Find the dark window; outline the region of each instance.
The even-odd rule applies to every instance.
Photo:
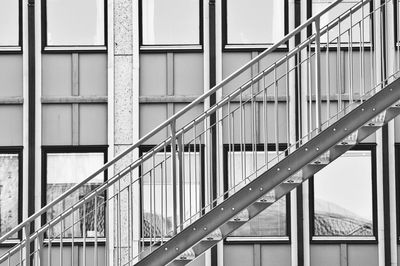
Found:
[[[234,240],[257,241],[276,239],[284,240],[288,240],[289,230],[288,217],[289,201],[287,196],[279,199],[272,205],[248,222],[229,235],[228,240]],[[240,145],[236,145],[234,149],[230,149],[225,146],[227,164],[225,173],[225,182],[227,182],[229,189],[240,183],[233,191],[238,190],[253,179],[256,168],[259,169],[267,164],[272,166],[276,161],[277,151],[263,151],[263,147],[259,146],[256,151],[253,151],[251,146],[247,145],[245,149],[240,149]],[[275,194],[271,192],[264,196],[264,199],[275,201]],[[245,164],[245,169],[240,166]]]
[[[0,148],[0,235],[3,235],[19,224],[20,220],[20,211],[22,206],[21,201],[22,196],[21,193],[22,183],[20,182],[22,170],[21,168],[22,160],[21,156],[22,152],[15,149],[4,149]]]
[[[81,147],[80,150],[72,148],[49,150],[44,150],[45,178],[45,200],[44,204],[51,202],[76,184],[82,181],[104,165],[105,161],[105,153],[104,149],[93,150],[89,151]],[[62,233],[64,237],[96,237],[105,237],[105,206],[104,195],[100,194],[96,199],[88,200],[83,207],[73,213],[65,218],[62,223],[56,224],[49,229],[47,237],[58,237]],[[86,184],[79,188],[77,192],[73,193],[59,204],[55,205],[47,214],[47,221],[53,220],[58,215],[78,201],[105,181],[105,175],[102,173],[94,178]],[[95,200],[97,203],[97,209],[95,212]],[[93,223],[97,218],[97,224]]]
[[[350,150],[324,168],[314,176],[312,184],[313,198],[312,204],[313,226],[313,240],[321,239],[322,240],[331,237],[338,240],[343,239],[375,239],[374,220],[374,204],[375,200],[374,187],[375,180],[374,173],[374,155],[372,150]]]
[[[0,50],[4,50],[13,49],[16,47],[20,46],[20,7],[20,1],[16,0],[2,0],[0,3]]]
[[[371,33],[370,31],[371,27],[370,4],[365,4],[364,6],[345,19],[340,22],[340,42],[345,43],[349,43],[350,31],[351,33],[352,44],[362,42],[367,43],[371,42]],[[361,1],[349,0],[344,0],[328,12],[321,17],[320,27],[323,28],[329,23],[334,21],[338,17],[360,2]],[[319,13],[333,3],[333,0],[312,0],[312,14],[313,16]],[[329,37],[330,43],[337,43],[337,39],[339,36],[339,26],[336,25],[334,28],[329,31]],[[327,41],[327,34],[321,35],[321,42],[326,43]]]
[[[203,187],[202,189],[203,179],[202,175],[203,171],[202,161],[204,161],[203,157],[203,153],[199,146],[190,145],[185,147],[183,154],[183,162],[184,168],[183,181],[181,185],[177,179],[177,205],[174,207],[173,190],[173,181],[171,173],[171,153],[169,147],[165,152],[161,151],[156,153],[142,164],[140,172],[141,178],[141,199],[142,231],[141,233],[144,238],[155,237],[171,237],[173,231],[174,223],[173,219],[174,209],[178,210],[178,219],[177,223],[180,224],[181,218],[178,207],[181,203],[184,211],[182,221],[194,220],[200,217],[202,203]],[[146,146],[141,148],[142,155],[147,153],[152,147]],[[183,201],[178,200],[182,197]]]
[[[266,47],[273,44],[282,39],[287,31],[286,26],[288,24],[287,9],[287,0],[272,0],[268,1],[260,0],[245,1],[239,0],[224,0],[225,23],[226,29],[224,32],[226,45],[227,49],[230,45],[242,47],[246,45],[253,45]]]
[[[165,50],[174,46],[181,46],[181,48],[201,48],[202,37],[201,36],[202,32],[201,31],[202,1],[196,0],[171,0],[167,1],[163,0],[143,0],[140,2],[141,22],[141,41],[142,49],[148,48],[153,49],[158,46],[162,46]]]
[[[105,0],[87,0],[83,1],[77,0],[71,0],[67,1],[59,0],[45,0],[46,9],[45,7],[46,21],[45,20],[46,31],[43,33],[46,37],[46,49],[61,49],[67,47],[70,49],[90,49],[90,47],[97,49],[104,48],[106,44],[105,27]]]

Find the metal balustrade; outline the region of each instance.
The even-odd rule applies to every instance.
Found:
[[[92,175],[70,189],[0,238],[0,242],[9,244],[11,248],[0,257],[0,265],[64,265],[67,256],[72,262],[81,253],[79,265],[166,265],[185,265],[247,222],[316,172],[400,113],[400,107],[393,104],[400,98],[398,84],[400,53],[396,57],[396,70],[386,78],[379,73],[391,54],[382,47],[383,29],[376,26],[386,23],[384,13],[388,6],[394,4],[391,0],[371,9],[371,1],[361,1],[331,20],[327,15],[340,7],[342,0],[338,0],[294,30],[269,49],[263,52],[214,87],[155,128]],[[108,180],[82,196],[78,190],[103,172],[108,174]],[[222,177],[225,163],[233,174],[225,183]],[[234,155],[228,158],[223,150]],[[204,103],[206,111],[199,111]],[[212,105],[212,96],[218,100]],[[20,241],[13,242],[17,234]],[[46,220],[51,212],[53,219]],[[296,140],[296,131],[301,134]],[[284,52],[281,47],[288,47]]]

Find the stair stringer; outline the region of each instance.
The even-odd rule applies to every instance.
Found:
[[[391,115],[392,119],[399,113],[397,109],[394,113],[392,107],[400,98],[400,79],[397,79],[357,107],[290,154],[285,158],[272,167],[214,208],[180,232],[164,244],[145,257],[136,264],[137,266],[148,265],[165,265],[171,262],[186,250],[194,246],[212,232],[220,228],[223,233],[225,228],[229,225],[229,220],[239,213],[253,204],[265,194],[274,189],[279,187],[285,180],[295,173],[303,169],[309,171],[308,177],[323,168],[324,165],[316,166],[309,166],[311,162],[338,144],[349,135],[358,130],[358,142],[376,131],[380,127],[365,125],[371,120],[387,109],[391,111]],[[282,197],[299,184],[295,184],[280,192],[276,197]],[[349,149],[352,145],[341,145],[342,153]],[[336,148],[335,153],[336,158],[340,156]],[[384,123],[386,123],[390,120],[385,118]],[[316,168],[310,171],[310,167]],[[217,243],[213,243],[209,248]]]

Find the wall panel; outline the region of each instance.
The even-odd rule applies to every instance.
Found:
[[[22,68],[22,55],[6,55],[2,54],[0,57],[0,97],[9,97],[22,96],[23,87]]]

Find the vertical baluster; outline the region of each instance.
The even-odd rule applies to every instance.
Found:
[[[83,261],[83,266],[86,266],[86,234],[86,201],[83,205],[83,223],[82,227],[83,241],[83,251],[82,249],[83,255],[82,259]]]
[[[349,49],[348,53],[349,55],[349,82],[350,80],[349,87],[349,104],[352,104],[353,102],[353,59],[353,36],[352,32],[353,28],[353,24],[352,13],[350,13],[350,26],[348,34],[349,42],[348,41]]]
[[[243,110],[242,91],[240,93],[239,107],[240,115],[240,162],[241,176],[241,180],[244,180],[245,176],[244,171],[245,167],[244,166],[244,141],[243,137],[244,125]],[[236,191],[236,187],[235,185],[234,192],[235,193]]]
[[[264,134],[264,162],[267,166],[268,168],[268,129],[267,124],[268,126],[267,119],[267,93],[266,80],[266,76],[263,72],[263,122],[264,130],[263,128]]]
[[[31,262],[30,257],[31,250],[30,235],[30,223],[29,223],[24,226],[25,241],[25,255],[24,260],[25,258],[25,264],[26,266],[30,266]]]
[[[288,148],[290,145],[290,100],[289,93],[290,95],[289,89],[290,85],[289,81],[291,69],[290,70],[289,59],[286,55],[286,73],[285,78],[286,76],[285,83],[285,91],[286,111],[286,141]]]
[[[308,132],[311,132],[312,130],[312,104],[313,100],[312,93],[312,81],[311,64],[311,60],[312,56],[311,51],[311,47],[310,44],[307,48],[307,60],[306,64],[307,68],[307,92],[308,96],[307,109],[308,115],[307,124],[307,128]]]
[[[197,133],[196,126],[197,128],[197,124],[195,121],[194,126],[194,150],[195,148],[194,157],[194,170],[195,176],[194,174],[195,181],[194,179],[195,185],[194,197],[195,199],[195,207],[194,212],[197,213],[198,213],[199,209],[199,203],[197,189],[198,189],[198,185],[197,166],[197,157],[196,159],[197,151],[196,153],[197,145]],[[201,142],[199,145],[199,152],[201,149]]]
[[[275,140],[275,146],[276,154],[279,155],[279,125],[278,120],[279,122],[278,105],[278,89],[277,70],[277,66],[275,62],[274,69],[274,119]]]
[[[60,223],[61,223],[60,226],[61,230],[60,237],[59,254],[60,258],[60,263],[59,265],[63,266],[63,240],[64,228],[65,230],[64,225],[64,219],[62,219]]]
[[[176,121],[172,121],[170,125],[171,135],[171,170],[173,190],[172,192],[173,200],[173,234],[175,235],[177,234],[178,216],[177,209],[178,211],[179,207],[177,204],[177,180],[176,176],[177,172],[176,165],[176,125],[175,126]]]
[[[330,54],[329,56],[330,50],[329,46],[330,44],[329,35],[329,31],[328,29],[326,33],[327,35],[326,56],[326,98],[327,98],[326,102],[327,106],[327,110],[326,114],[327,114],[326,119],[328,122],[328,126],[330,123],[329,124],[330,116]]]
[[[98,266],[98,231],[97,224],[98,206],[98,195],[96,194],[94,198],[94,232],[95,236],[94,251],[94,265],[97,266]]]
[[[75,225],[74,212],[71,213],[72,217],[72,226],[71,230],[72,228],[71,243],[71,261],[74,262],[74,227]]]
[[[179,220],[180,226],[180,231],[183,230],[184,212],[184,188],[185,190],[184,183],[184,166],[183,151],[183,133],[179,135],[177,139],[178,143],[177,142],[178,148],[178,170],[179,182],[178,180],[179,188],[179,212],[180,222]]]
[[[256,124],[255,117],[255,105],[254,96],[255,98],[254,89],[254,81],[251,81],[251,96],[250,94],[251,100],[250,98],[251,104],[251,139],[252,159],[252,167],[254,172],[254,170],[256,171],[257,170],[256,155],[256,147],[255,143],[256,139],[255,132],[256,132],[255,128]]]
[[[315,21],[316,36],[315,39],[315,86],[316,108],[316,112],[315,116],[316,122],[316,128],[319,133],[321,130],[322,121],[321,116],[321,53],[320,36],[321,38],[320,31],[320,18],[318,17]]]

